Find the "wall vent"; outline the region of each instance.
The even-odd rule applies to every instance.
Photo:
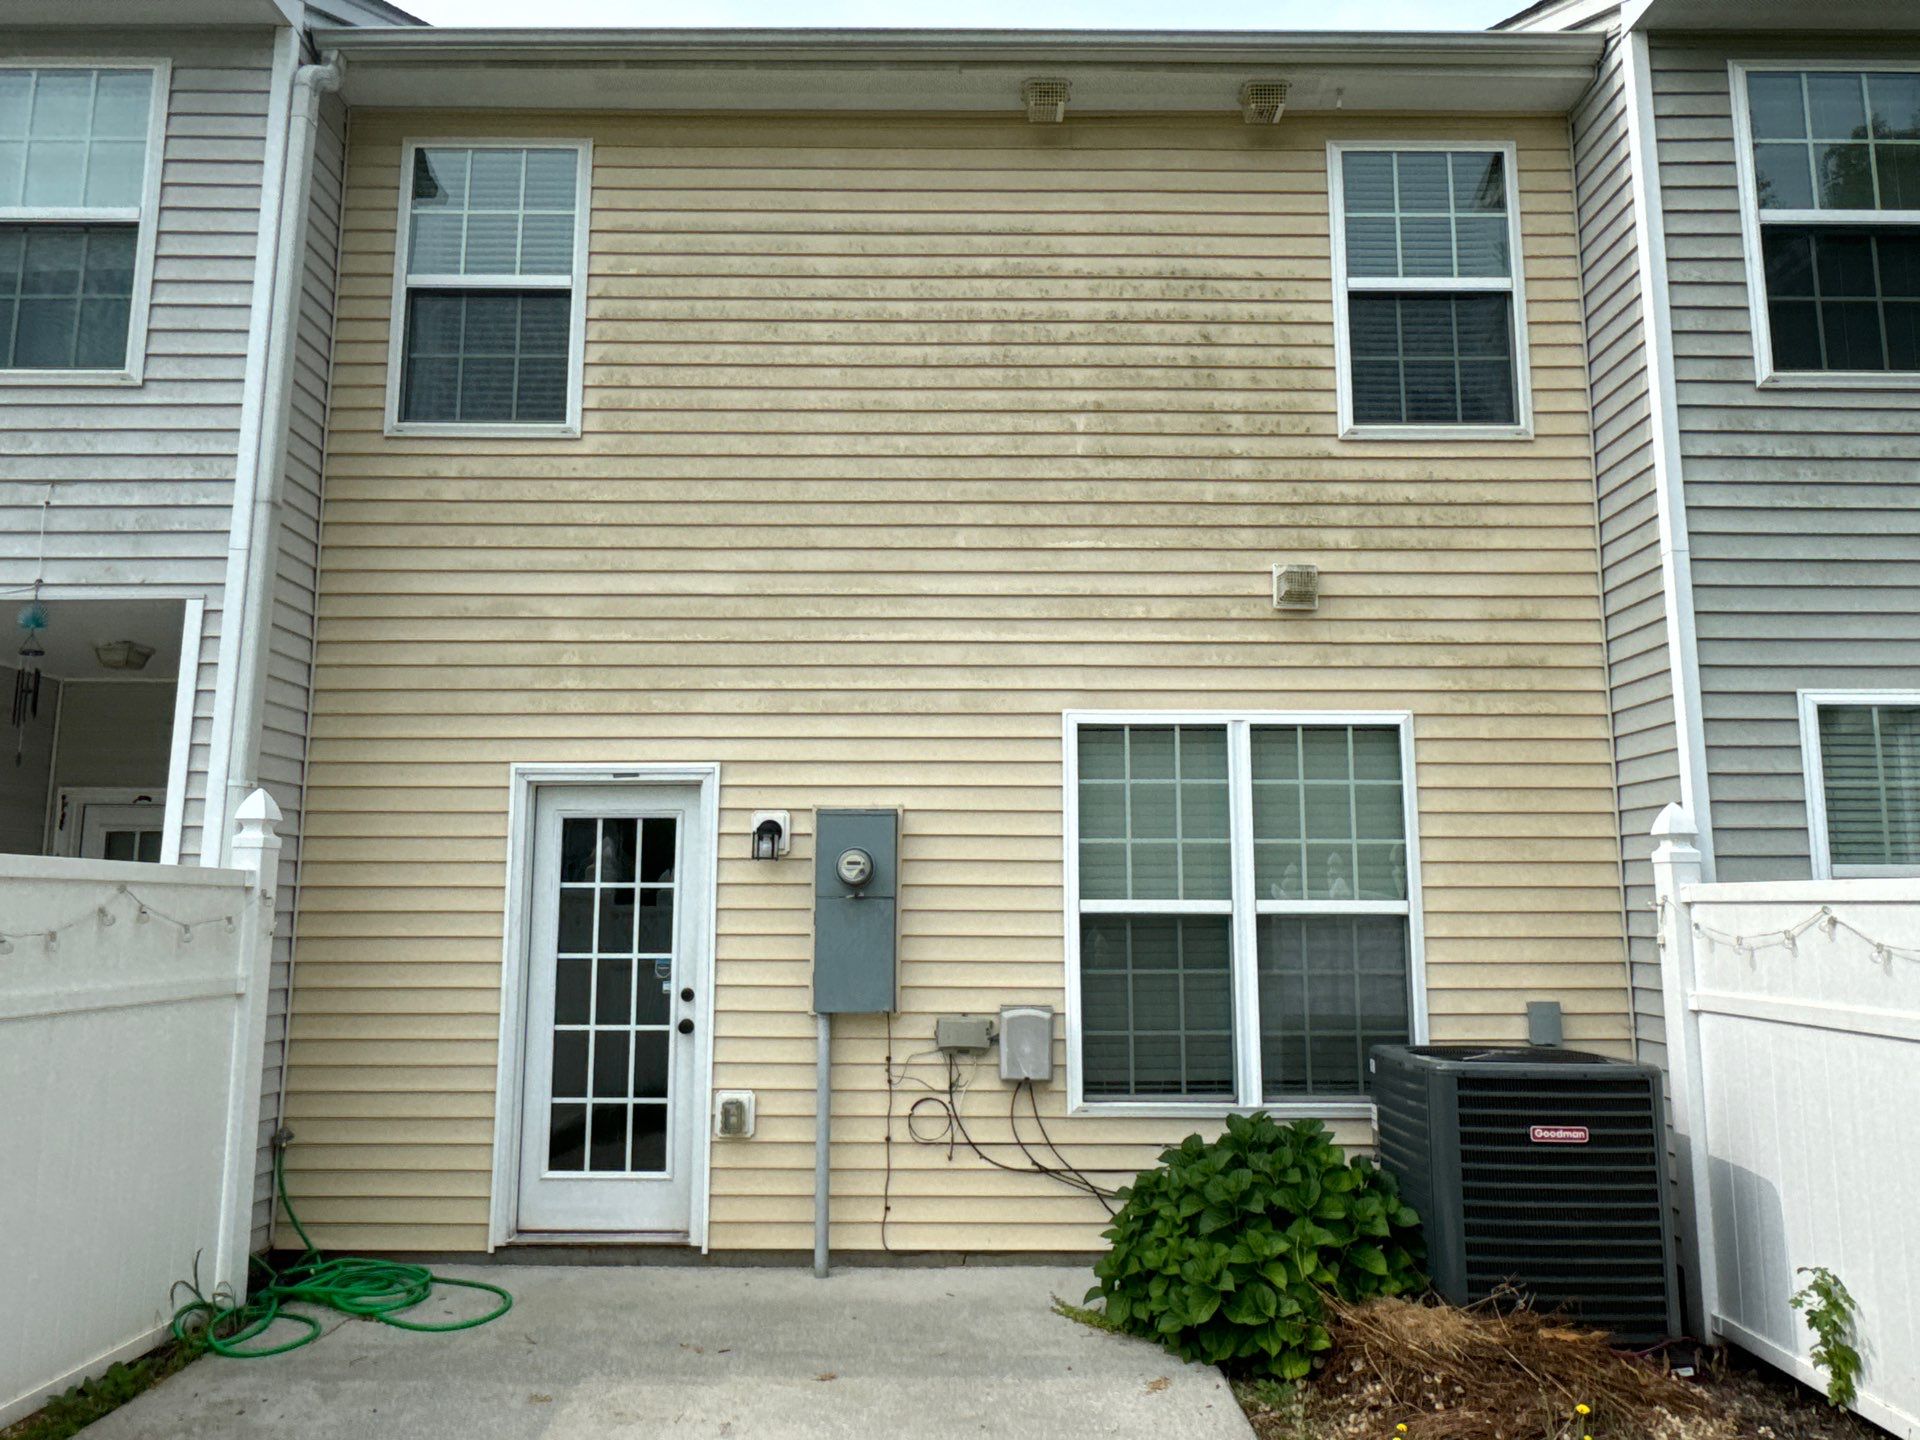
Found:
[[[1319,573],[1316,564],[1274,564],[1272,572],[1272,603],[1275,610],[1294,611],[1316,611],[1319,603]]]
[[[1030,123],[1063,123],[1071,93],[1071,81],[1063,77],[1031,77],[1022,82],[1021,95]]]
[[[1289,83],[1282,80],[1249,80],[1242,85],[1239,97],[1243,118],[1247,124],[1275,124],[1282,118],[1289,91]]]

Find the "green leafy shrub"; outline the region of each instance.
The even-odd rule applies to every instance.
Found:
[[[1327,1292],[1352,1301],[1424,1289],[1417,1215],[1400,1200],[1395,1180],[1365,1159],[1347,1160],[1318,1121],[1281,1125],[1264,1113],[1229,1118],[1226,1133],[1212,1142],[1192,1135],[1121,1193],[1124,1204],[1105,1235],[1112,1247],[1094,1267],[1098,1282],[1085,1298],[1102,1300],[1105,1317],[1117,1328],[1158,1340],[1180,1357],[1291,1380],[1310,1373],[1313,1355],[1331,1344],[1323,1322]]]
[[[1824,1267],[1801,1267],[1796,1273],[1810,1277],[1807,1284],[1790,1298],[1791,1307],[1802,1312],[1816,1342],[1809,1353],[1813,1364],[1828,1376],[1827,1392],[1830,1404],[1839,1409],[1856,1400],[1863,1359],[1854,1344],[1857,1305],[1847,1288],[1832,1271]]]

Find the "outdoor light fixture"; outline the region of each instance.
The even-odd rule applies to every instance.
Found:
[[[1063,122],[1071,92],[1071,81],[1063,77],[1032,77],[1021,83],[1021,98],[1030,122],[1054,124]]]
[[[786,811],[763,811],[753,813],[750,820],[751,856],[754,860],[773,860],[785,857],[790,852],[792,827],[790,813]]]
[[[155,653],[153,648],[131,640],[123,639],[96,643],[93,648],[99,664],[104,668],[117,671],[142,671]]]
[[[1283,115],[1289,90],[1288,82],[1281,80],[1248,80],[1240,87],[1239,102],[1246,124],[1276,124]]]

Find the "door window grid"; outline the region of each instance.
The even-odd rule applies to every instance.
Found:
[[[128,370],[136,310],[136,280],[150,169],[154,161],[154,99],[162,72],[154,66],[0,68],[0,371],[62,371],[109,374]]]
[[[582,146],[456,146],[410,146],[404,220],[406,261],[396,300],[394,420],[401,425],[553,427],[573,424],[581,346],[578,259],[583,227]]]
[[[605,817],[562,820],[548,1162],[549,1172],[662,1173],[666,1168],[670,1059],[673,1045],[670,1014],[677,865],[677,823],[670,817]]]
[[[1372,1044],[1409,1038],[1413,1030],[1412,880],[1399,724],[1112,724],[1091,720],[1073,725],[1080,865],[1076,869],[1080,1095],[1086,1102],[1164,1100],[1222,1103],[1362,1095],[1366,1086],[1364,1054]],[[1102,853],[1129,840],[1134,786],[1178,785],[1189,777],[1181,758],[1216,746],[1227,766],[1219,782],[1229,791],[1231,853],[1254,881],[1245,893],[1237,882],[1224,900],[1116,893],[1123,871]],[[1239,1095],[1236,1056],[1249,1043],[1262,1052],[1263,1096]],[[1235,973],[1251,968],[1259,1013],[1236,1020],[1232,996]],[[1345,1001],[1309,1006],[1308,985],[1340,987]],[[1251,833],[1243,834],[1234,794],[1245,795]],[[1241,939],[1241,914],[1255,917]],[[1152,808],[1179,811],[1177,799]]]
[[[1735,67],[1744,134],[1738,155],[1753,207],[1743,218],[1757,274],[1752,274],[1760,377],[1770,373],[1904,376],[1920,373],[1920,210],[1920,70]]]
[[[1920,868],[1920,705],[1821,704],[1817,708],[1828,864],[1838,870]]]

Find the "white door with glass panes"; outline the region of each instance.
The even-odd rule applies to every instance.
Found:
[[[707,893],[709,853],[698,784],[543,786],[536,793],[532,854],[518,1230],[677,1236],[689,1233],[695,1162],[704,1114],[695,1064],[696,1036],[711,974],[711,936],[699,897]]]
[[[163,790],[115,799],[64,791],[61,798],[64,817],[60,852],[85,858],[159,863],[163,852],[166,805]]]

